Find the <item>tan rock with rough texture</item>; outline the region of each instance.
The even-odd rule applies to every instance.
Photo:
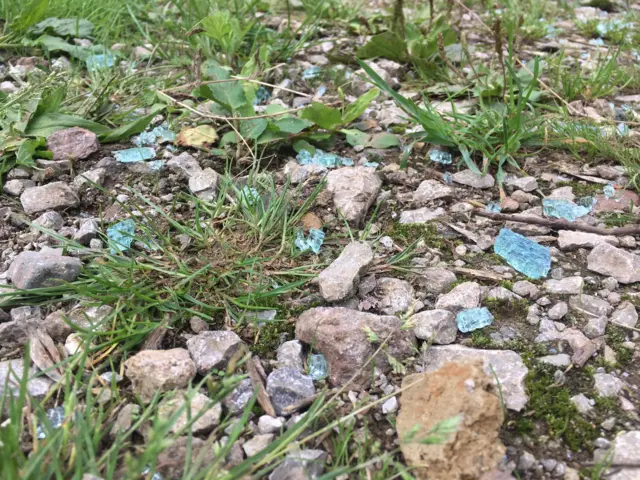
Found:
[[[489,375],[485,373],[481,362],[468,363],[448,363],[439,369],[430,373],[409,375],[403,380],[403,388],[414,385],[403,391],[400,400],[401,405],[396,425],[401,442],[401,450],[408,465],[415,468],[411,473],[418,479],[441,480],[465,480],[478,479],[485,473],[494,470],[506,451],[498,436],[503,419],[503,412],[498,394]],[[419,442],[429,435],[429,431],[443,421],[458,416],[460,420],[456,431],[444,441],[429,445]],[[417,433],[411,441],[406,437],[417,429]]]

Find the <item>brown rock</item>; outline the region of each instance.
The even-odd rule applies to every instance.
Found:
[[[629,210],[630,205],[640,205],[640,196],[634,192],[629,190],[616,190],[615,194],[612,198],[608,198],[601,194],[595,196],[596,203],[593,209],[593,213],[614,212],[624,212]]]
[[[308,310],[299,317],[296,327],[296,338],[312,346],[315,350],[324,354],[328,362],[330,383],[337,386],[342,386],[350,380],[372,356],[380,344],[391,335],[385,347],[375,359],[375,366],[384,370],[389,367],[385,351],[400,361],[412,355],[415,342],[415,337],[410,329],[402,330],[402,322],[396,316],[380,316],[339,307],[333,308],[318,307]],[[364,387],[369,384],[371,379],[371,363],[368,368],[364,368],[354,380],[354,388]],[[365,328],[377,335],[377,343],[373,343],[366,337]]]
[[[199,471],[204,471],[215,459],[214,450],[209,442],[196,437],[189,438],[183,435],[177,439],[165,450],[158,456],[156,470],[166,479],[179,479],[183,477],[185,470],[190,469],[197,465]]]
[[[90,155],[98,150],[99,145],[96,134],[88,130],[76,127],[56,131],[47,138],[47,148],[53,152],[53,156],[55,160],[77,160],[86,158]]]
[[[402,389],[412,385],[403,392],[400,399],[401,406],[396,425],[399,436],[402,440],[401,449],[407,464],[416,468],[411,472],[419,479],[440,480],[463,480],[479,479],[481,475],[494,470],[506,451],[498,436],[503,417],[500,401],[490,376],[485,373],[480,362],[472,363],[448,363],[438,370],[424,374],[416,374],[405,377]],[[440,423],[455,417],[460,417],[456,433],[435,444],[423,444],[419,441],[428,436],[430,430]],[[418,429],[411,442],[407,437]]]

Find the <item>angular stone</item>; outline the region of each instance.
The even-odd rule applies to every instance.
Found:
[[[558,233],[558,245],[561,251],[569,251],[581,248],[591,249],[602,243],[607,243],[614,246],[618,246],[619,242],[618,238],[614,236],[608,236],[585,232],[561,230]]]
[[[437,369],[449,362],[462,362],[480,359],[484,362],[484,372],[492,377],[492,381],[495,383],[491,367],[492,366],[499,381],[507,408],[517,411],[522,410],[528,401],[525,388],[524,381],[528,371],[521,358],[517,353],[509,350],[489,350],[475,349],[457,345],[450,345],[446,346],[433,346],[424,353],[422,360],[425,366],[425,371],[429,372]]]
[[[30,289],[46,287],[55,285],[63,281],[68,282],[74,281],[78,276],[82,267],[82,263],[78,258],[63,256],[54,253],[26,251],[17,256],[9,268],[8,275],[11,279],[14,286],[21,289]]]
[[[150,402],[156,393],[186,387],[196,374],[196,367],[191,359],[187,350],[182,348],[176,348],[168,350],[144,350],[129,358],[124,364],[126,377],[130,379],[135,393],[140,396],[141,400],[146,403]]]
[[[452,180],[456,183],[464,185],[475,188],[482,189],[492,188],[495,184],[495,180],[491,175],[487,174],[483,176],[475,173],[470,170],[464,170],[454,173],[452,176]]]
[[[594,213],[615,212],[623,212],[628,211],[630,205],[634,205],[636,206],[640,205],[640,196],[631,190],[616,190],[613,198],[607,198],[603,193],[595,196],[596,203],[593,209]]]
[[[346,246],[340,256],[329,265],[326,269],[322,271],[318,277],[320,293],[325,300],[331,302],[335,302],[343,300],[351,296],[355,293],[360,276],[369,267],[373,260],[373,252],[369,244],[362,242],[355,242]]]
[[[315,388],[312,379],[308,376],[302,374],[298,369],[286,367],[272,371],[268,376],[266,390],[270,397],[277,415],[284,415],[286,407],[294,405],[306,399],[315,395]]]
[[[606,373],[595,373],[594,376],[594,380],[595,382],[594,387],[598,395],[602,397],[613,397],[617,396],[622,389],[624,384],[620,379],[610,374]]]
[[[15,397],[19,395],[21,381],[24,375],[24,363],[23,359],[15,359],[0,362],[0,399],[6,395]],[[30,367],[28,370],[27,393],[37,400],[42,400],[53,386],[54,382],[47,377],[43,375],[34,367]]]
[[[21,195],[20,200],[24,210],[27,214],[31,214],[54,209],[60,209],[78,206],[80,202],[76,192],[63,182],[53,182],[43,186],[27,188]]]
[[[69,320],[71,324],[85,330],[88,330],[96,332],[101,331],[106,331],[108,327],[107,320],[113,311],[113,307],[109,305],[104,305],[97,307],[87,307],[89,308],[80,307],[73,310],[69,313]]]
[[[640,465],[640,431],[636,430],[622,433],[617,436],[614,442],[613,449],[613,455],[607,458],[605,464],[612,464],[611,473],[606,475],[607,480],[636,480],[639,478],[637,465]],[[620,464],[622,467],[615,467]]]
[[[410,210],[402,211],[400,216],[399,223],[402,224],[423,224],[429,222],[446,215],[445,209],[439,207],[434,210],[425,207],[414,210]]]
[[[92,219],[86,219],[81,222],[80,227],[73,237],[74,241],[80,243],[81,245],[88,246],[91,240],[97,238],[99,233],[99,225],[96,219],[90,218]]]
[[[233,332],[229,331],[205,331],[187,340],[187,346],[189,353],[197,368],[198,372],[202,375],[206,375],[213,369],[224,369],[227,363],[230,359],[238,350],[243,343],[239,336]]]
[[[556,354],[554,355],[549,355],[541,357],[537,359],[540,362],[554,366],[559,367],[568,367],[571,363],[571,357],[567,354]]]
[[[427,292],[434,293],[441,293],[447,290],[451,285],[457,281],[456,275],[452,272],[446,269],[440,268],[428,268],[423,270],[422,270],[418,279],[418,283],[425,288]]]
[[[329,380],[332,385],[341,386],[349,382],[354,375],[359,372],[354,381],[354,386],[358,388],[368,385],[371,380],[370,372],[360,371],[362,366],[371,359],[377,347],[367,337],[366,329],[373,333],[381,341],[388,339],[386,351],[400,361],[412,355],[416,339],[410,330],[403,330],[401,320],[394,316],[380,316],[337,307],[335,308],[314,308],[306,311],[300,316],[296,325],[296,338],[310,345],[325,356],[329,367]],[[376,367],[384,371],[389,369],[387,355],[382,352],[374,358]]]
[[[563,318],[568,312],[568,305],[564,302],[559,302],[550,309],[548,313],[548,317],[552,320],[559,320]]]
[[[306,480],[315,479],[321,476],[324,472],[328,454],[321,450],[303,449],[305,450],[295,450],[287,455],[285,459],[269,476],[269,480]]]
[[[220,403],[213,403],[209,397],[200,393],[188,394],[190,393],[177,391],[175,394],[163,399],[158,406],[158,417],[166,421],[173,418],[180,410],[181,412],[173,422],[169,430],[170,433],[176,433],[185,428],[192,418],[199,417],[190,427],[193,434],[196,435],[209,432],[219,424],[222,409]]]
[[[98,140],[96,134],[88,130],[77,127],[73,127],[53,132],[47,139],[47,148],[52,151],[54,160],[80,160],[86,158],[98,150],[99,146]]]
[[[185,471],[204,471],[216,460],[215,455],[215,450],[211,448],[211,443],[194,436],[180,436],[158,455],[156,463],[158,473],[162,479],[171,480],[183,478]],[[120,474],[116,474],[116,478],[126,478],[128,471]]]
[[[486,297],[487,299],[491,299],[495,300],[512,302],[522,300],[522,297],[516,294],[504,287],[499,286],[493,288],[487,292]]]
[[[407,311],[411,306],[414,300],[414,290],[410,283],[404,280],[393,278],[381,278],[377,280],[375,289],[373,293],[378,300],[377,304],[377,308],[382,314],[391,315],[402,313]]]
[[[455,341],[457,333],[457,327],[454,314],[446,310],[429,310],[420,312],[410,318],[409,324],[414,326],[414,333],[417,338],[424,340],[430,341],[434,344],[450,344]]]
[[[53,339],[61,343],[64,343],[66,339],[74,330],[64,321],[65,313],[61,310],[57,310],[48,315],[42,322],[42,326]]]
[[[258,421],[258,432],[261,434],[277,433],[281,430],[284,424],[283,420],[279,418],[275,418],[268,415],[262,415]]]
[[[608,321],[607,317],[598,317],[594,318],[591,318],[586,325],[583,330],[584,334],[589,338],[593,339],[601,336],[605,334],[606,328]]]
[[[269,446],[275,436],[272,434],[264,434],[262,435],[256,435],[251,439],[244,443],[242,447],[247,457],[251,457],[257,454]]]
[[[442,366],[423,374],[410,375],[404,378],[400,410],[396,423],[399,438],[405,438],[413,432],[413,441],[401,442],[400,447],[408,466],[412,467],[412,474],[420,479],[441,480],[476,478],[483,473],[493,470],[504,455],[505,449],[499,437],[503,414],[499,397],[491,375],[483,371],[482,360],[471,363],[459,361],[454,363],[447,362]],[[430,444],[421,443],[420,439],[425,438],[437,425],[455,417],[460,418],[454,435],[445,435],[441,441]]]
[[[374,170],[366,167],[344,167],[329,172],[327,176],[327,190],[333,194],[333,200],[336,210],[344,219],[357,225],[361,225],[368,210],[375,200],[382,186],[382,182]]]
[[[44,213],[37,218],[33,222],[34,225],[37,225],[45,229],[53,230],[57,231],[63,226],[64,220],[61,215],[57,212],[53,211],[49,211]]]
[[[583,394],[582,393],[571,397],[571,401],[576,407],[579,413],[583,415],[587,415],[593,411],[592,401]]]
[[[634,305],[629,301],[625,301],[619,305],[617,309],[612,313],[611,318],[611,322],[614,324],[618,324],[633,328],[636,326],[638,319],[638,314],[636,309]]]
[[[189,178],[189,182],[188,182],[190,191],[199,198],[207,202],[212,202],[216,199],[218,190],[219,175],[212,168],[207,168]]]
[[[525,297],[534,298],[538,296],[539,292],[539,288],[534,284],[528,281],[524,280],[520,281],[514,283],[513,286],[512,291],[518,295]]]
[[[606,276],[612,276],[621,283],[628,284],[640,281],[640,256],[612,246],[606,243],[603,243],[596,246],[587,257],[588,269]]]
[[[538,343],[553,341],[566,341],[573,352],[572,361],[576,366],[581,367],[589,360],[598,349],[599,344],[589,339],[579,330],[572,328],[567,328],[561,332],[555,329],[552,322],[548,322],[554,327],[544,331],[541,328],[540,334],[536,337],[535,342]]]
[[[508,187],[526,192],[530,192],[536,190],[538,186],[536,178],[531,176],[523,177],[519,177],[508,175],[504,180],[504,184]]]
[[[180,171],[185,173],[187,177],[191,178],[197,176],[203,171],[198,162],[193,156],[186,152],[184,152],[179,155],[174,157],[167,162],[167,167],[176,171]]]
[[[14,349],[25,345],[29,337],[30,330],[36,327],[35,322],[26,322],[10,321],[8,322],[0,323],[0,347]]]
[[[455,194],[455,189],[438,181],[429,179],[422,182],[413,194],[413,202],[417,205],[423,205],[434,200],[445,198],[450,198]]]
[[[606,317],[611,313],[612,309],[611,305],[606,301],[594,296],[585,294],[581,295],[577,295],[570,298],[569,305],[571,309],[587,317]]]
[[[544,282],[543,287],[546,292],[555,295],[576,295],[581,293],[584,285],[584,281],[582,277],[578,276],[574,276],[570,277],[566,277],[560,280],[549,279]]]
[[[78,188],[85,186],[94,186],[92,184],[103,185],[108,171],[104,168],[96,168],[91,170],[86,171],[79,175],[74,178],[74,185]]]
[[[3,192],[9,196],[18,197],[27,189],[35,186],[35,182],[30,180],[20,179],[14,179],[6,182],[3,186]]]
[[[304,367],[301,342],[297,340],[293,340],[282,343],[277,350],[277,360],[279,368],[286,368],[284,367],[293,368],[302,371]]]
[[[254,386],[249,378],[243,380],[236,386],[232,392],[223,399],[223,404],[231,414],[237,414],[244,411],[245,408],[253,396],[254,394]]]
[[[482,291],[480,285],[475,282],[465,282],[458,285],[448,293],[440,296],[435,305],[436,309],[442,309],[457,312],[461,310],[479,307]]]

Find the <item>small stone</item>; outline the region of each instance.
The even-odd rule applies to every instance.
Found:
[[[25,189],[30,188],[35,186],[35,182],[31,180],[17,179],[6,181],[3,186],[3,192],[10,196],[18,197],[23,193]]]
[[[628,301],[625,301],[619,305],[617,309],[612,313],[611,318],[611,323],[616,324],[623,325],[631,328],[635,328],[638,321],[638,315],[635,305]]]
[[[377,197],[382,185],[382,181],[373,169],[365,167],[343,167],[329,172],[326,178],[327,182],[326,190],[333,195],[333,202],[336,210],[344,219],[357,225],[361,225],[364,219],[366,213]]]
[[[285,414],[285,408],[298,403],[306,399],[315,395],[315,388],[311,378],[303,374],[297,369],[285,367],[272,371],[267,380],[267,392],[271,398],[276,414],[281,415]]]
[[[617,396],[622,389],[624,385],[622,381],[618,378],[610,374],[604,373],[594,373],[595,389],[598,395],[602,397],[613,397]]]
[[[445,198],[450,198],[455,194],[455,189],[438,181],[429,179],[424,181],[419,185],[417,190],[413,193],[413,202],[417,205],[424,205],[434,200]]]
[[[521,190],[525,192],[530,192],[536,190],[538,186],[536,178],[531,176],[523,177],[518,177],[509,175],[504,180],[504,185],[512,189],[516,189]]]
[[[134,59],[139,61],[141,60],[145,60],[151,57],[152,53],[152,51],[147,48],[145,47],[147,46],[135,46],[132,51],[132,55]]]
[[[295,450],[287,454],[284,461],[269,475],[269,480],[304,480],[315,479],[321,476],[324,472],[328,454],[321,450],[303,449],[305,450]]]
[[[197,316],[193,316],[190,320],[190,327],[193,332],[197,334],[204,332],[209,330],[209,326],[208,323],[201,318]]]
[[[579,394],[571,397],[571,401],[575,406],[579,413],[583,415],[587,415],[591,413],[594,408],[592,404],[592,401],[583,394]]]
[[[429,310],[420,312],[414,315],[410,318],[409,323],[414,326],[414,334],[420,339],[429,341],[435,344],[450,344],[455,341],[457,333],[457,327],[454,314],[446,310]]]
[[[243,380],[234,388],[232,392],[223,399],[224,406],[228,409],[231,414],[235,415],[244,411],[245,408],[253,396],[254,394],[254,386],[249,378]]]
[[[544,459],[540,461],[540,462],[546,472],[552,472],[556,467],[558,463],[555,459]]]
[[[218,190],[219,175],[212,168],[207,168],[189,178],[189,188],[192,193],[202,200],[208,202],[212,202],[216,199]]]
[[[382,314],[389,315],[399,314],[407,311],[412,305],[414,298],[414,290],[410,283],[404,280],[393,278],[381,278],[377,280],[375,289],[373,294],[378,299],[377,308]]]
[[[167,162],[167,167],[174,170],[184,172],[188,178],[194,177],[202,173],[203,171],[198,162],[193,156],[186,152],[184,152],[179,155],[174,157]]]
[[[402,224],[424,224],[446,215],[444,208],[437,208],[434,210],[425,207],[414,210],[407,210],[401,212],[399,223]]]
[[[514,282],[512,290],[514,293],[523,297],[536,298],[539,293],[539,288],[534,284],[525,280],[523,281]]]
[[[453,289],[448,293],[440,296],[435,305],[436,309],[449,310],[455,312],[466,309],[477,308],[480,304],[480,300],[482,291],[479,284],[475,282],[464,282]]]
[[[213,369],[224,369],[227,363],[238,350],[243,343],[239,336],[233,332],[229,331],[204,331],[186,341],[189,353],[201,375],[206,375]]]
[[[487,174],[483,176],[474,172],[470,170],[465,170],[454,173],[456,174],[451,175],[454,182],[474,188],[483,189],[492,188],[495,184],[495,180],[491,175]]]
[[[85,246],[89,245],[90,241],[98,236],[99,232],[99,225],[96,219],[86,219],[81,222],[80,227],[73,237],[73,240]]]
[[[248,458],[258,454],[258,453],[267,448],[274,438],[274,434],[264,434],[260,435],[257,435],[250,440],[244,443],[242,447],[245,453]]]
[[[418,279],[419,284],[431,293],[441,293],[447,290],[451,285],[457,281],[456,275],[452,272],[448,270],[440,268],[427,268],[421,272],[420,276]]]
[[[398,409],[398,403],[397,399],[395,396],[391,397],[382,404],[382,413],[386,415],[389,414],[395,413]]]
[[[49,211],[44,213],[32,222],[35,225],[37,225],[45,229],[53,230],[57,231],[64,225],[64,221],[61,215],[57,212],[53,211]]]
[[[96,134],[88,130],[77,127],[74,127],[56,131],[47,137],[47,148],[52,151],[54,160],[81,160],[86,158],[98,150],[99,146],[98,140]]]
[[[8,95],[10,95],[18,91],[18,88],[13,82],[9,81],[3,81],[1,82],[0,83],[0,91]]]
[[[555,280],[551,279],[544,282],[543,286],[544,290],[550,294],[557,295],[576,295],[581,293],[584,285],[584,281],[582,277],[578,276],[574,276],[570,277],[567,277],[560,280]]]
[[[346,246],[340,256],[329,265],[326,269],[322,271],[318,277],[320,292],[321,296],[326,300],[330,302],[334,302],[343,300],[351,296],[355,293],[360,276],[369,267],[373,260],[373,252],[371,248],[367,243],[361,242],[355,242]]]
[[[105,168],[96,168],[92,170],[89,170],[79,175],[74,178],[74,185],[78,188],[85,186],[96,184],[102,186],[104,183],[106,177],[107,171]]]
[[[277,360],[279,368],[283,368],[287,367],[303,371],[304,365],[301,342],[297,340],[293,340],[282,343],[277,350]]]
[[[191,472],[204,470],[216,460],[215,455],[215,451],[212,447],[210,442],[193,436],[181,436],[174,440],[165,439],[170,445],[158,455],[156,460],[157,472],[161,478],[150,476],[151,480],[174,479],[179,479],[184,478],[185,471]]]
[[[79,259],[55,254],[29,251],[25,251],[18,255],[11,265],[8,271],[8,275],[15,286],[21,289],[31,289],[52,286],[60,283],[61,281],[70,282],[74,281],[78,276],[82,267],[82,263]]]
[[[611,313],[612,309],[611,305],[607,301],[591,295],[582,294],[571,297],[569,301],[569,305],[572,310],[582,314],[587,318],[594,317],[606,317]]]
[[[76,192],[63,182],[53,182],[43,186],[27,188],[21,195],[20,200],[24,210],[27,214],[31,214],[53,209],[59,209],[78,206],[80,202]]]
[[[0,399],[11,396],[16,397],[20,394],[20,388],[21,382],[24,376],[24,363],[23,359],[16,359],[12,360],[0,361]],[[39,401],[45,397],[53,386],[54,382],[47,377],[42,375],[34,366],[28,369],[26,390],[29,396]],[[3,412],[0,412],[1,417]]]
[[[160,419],[168,420],[172,418],[173,422],[169,430],[170,434],[179,432],[189,424],[192,418],[199,417],[195,422],[191,422],[190,428],[193,434],[196,435],[209,432],[219,424],[222,409],[220,403],[213,403],[210,398],[203,394],[199,393],[192,394],[178,391],[172,396],[166,397],[159,403],[157,412]],[[178,411],[182,412],[176,418]]]
[[[601,426],[604,430],[609,431],[613,429],[616,423],[616,421],[615,417],[611,417],[601,423]]]
[[[551,365],[558,367],[568,367],[571,363],[571,357],[566,354],[557,354],[553,355],[549,355],[538,358],[538,361]]]
[[[187,350],[180,347],[168,350],[144,350],[131,357],[124,363],[125,371],[125,376],[131,380],[135,393],[140,396],[141,400],[146,403],[150,402],[156,393],[186,387],[196,374],[196,367]]]
[[[636,410],[635,404],[624,397],[620,396],[622,397],[619,397],[621,409],[626,412],[632,412]]]
[[[55,340],[61,343],[64,343],[66,339],[73,331],[72,327],[65,321],[65,314],[62,310],[58,310],[51,313],[43,320],[42,325],[48,334]]]
[[[257,427],[260,434],[264,434],[277,433],[281,430],[284,424],[283,420],[279,418],[275,418],[268,415],[263,415],[259,418]]]
[[[563,318],[568,312],[568,306],[566,302],[559,302],[553,306],[548,312],[548,317],[552,320],[559,320]]]
[[[537,461],[534,455],[530,453],[525,451],[521,456],[518,462],[518,470],[526,472],[531,470],[537,465]]]
[[[558,233],[558,245],[561,251],[571,251],[580,248],[585,248],[590,249],[602,243],[607,243],[611,245],[617,246],[619,242],[618,238],[614,236],[607,236],[584,232],[561,230]]]
[[[584,334],[589,338],[593,339],[594,338],[599,337],[605,334],[606,328],[608,321],[607,317],[599,317],[590,319],[586,325],[583,330]]]
[[[627,284],[640,282],[640,256],[612,246],[606,243],[603,243],[596,246],[587,257],[587,268],[592,271],[608,276],[612,276],[621,283]]]
[[[120,433],[124,433],[130,429],[141,412],[141,408],[139,405],[130,403],[125,405],[119,412],[110,432],[110,436],[115,437]]]

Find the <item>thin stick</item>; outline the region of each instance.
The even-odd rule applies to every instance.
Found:
[[[568,230],[581,231],[603,235],[635,235],[640,234],[640,225],[636,226],[619,227],[609,229],[590,226],[577,223],[572,223],[562,219],[553,220],[522,215],[514,215],[490,212],[478,209],[474,209],[472,213],[479,216],[501,221],[508,221],[545,226],[559,230]]]

